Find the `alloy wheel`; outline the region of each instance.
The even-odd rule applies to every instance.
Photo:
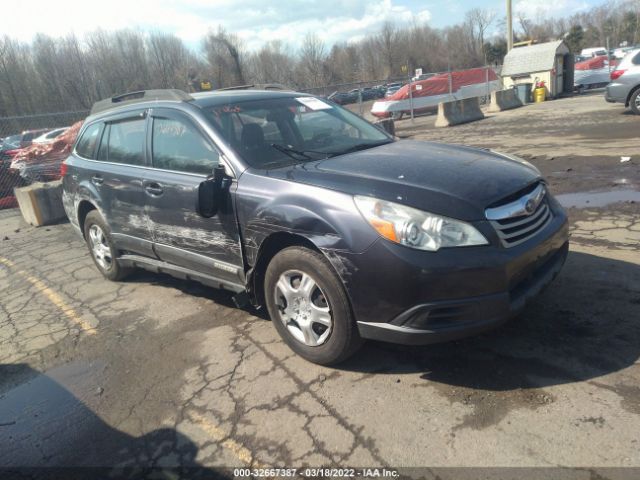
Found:
[[[98,265],[105,271],[110,269],[113,263],[113,259],[111,254],[111,250],[107,239],[102,229],[96,224],[92,224],[89,230],[89,236],[91,251]]]

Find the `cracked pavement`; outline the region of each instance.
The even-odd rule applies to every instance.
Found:
[[[640,466],[640,323],[640,211],[637,203],[623,202],[596,208],[570,208],[572,244],[566,266],[554,283],[516,319],[501,328],[478,337],[428,347],[406,347],[369,342],[354,358],[334,369],[310,364],[290,352],[262,312],[234,308],[230,295],[193,283],[140,271],[123,283],[107,282],[97,272],[81,240],[66,223],[36,229],[25,224],[16,209],[0,212],[0,251],[0,323],[0,466],[271,466],[275,467],[308,466]],[[549,178],[554,194],[611,188],[623,174],[626,187],[638,189],[640,178],[638,157],[622,166],[614,160],[618,150],[605,157],[560,156],[541,148],[532,160]],[[619,106],[608,106],[610,115],[620,115]],[[445,138],[462,131],[454,128],[442,133]],[[564,142],[561,133],[553,141]]]

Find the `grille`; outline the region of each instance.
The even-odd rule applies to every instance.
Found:
[[[520,244],[535,236],[549,224],[553,216],[548,204],[544,185],[538,184],[535,188],[514,201],[489,209],[485,211],[486,216],[496,231],[503,246],[509,248]]]

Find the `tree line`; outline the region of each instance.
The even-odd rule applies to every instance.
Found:
[[[28,115],[45,112],[88,110],[96,100],[129,91],[160,88],[177,88],[189,91],[201,80],[209,80],[214,88],[255,83],[278,83],[298,89],[312,88],[336,84],[390,79],[405,76],[417,67],[426,72],[438,72],[501,63],[506,52],[505,19],[490,10],[475,8],[468,11],[460,23],[439,29],[417,22],[400,26],[390,22],[356,42],[335,44],[329,48],[316,33],[310,32],[296,50],[282,41],[269,41],[254,51],[249,51],[238,36],[219,27],[205,35],[198,50],[188,48],[180,38],[168,33],[131,30],[108,31],[98,30],[81,37],[72,34],[58,39],[38,33],[31,42],[24,43],[6,36],[0,39],[0,117]],[[517,14],[514,20],[516,41],[533,40],[540,42],[564,38],[576,54],[584,47],[598,46],[640,43],[640,0],[616,0],[564,18],[551,18],[541,14]]]

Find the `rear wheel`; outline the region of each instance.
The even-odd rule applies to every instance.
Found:
[[[631,95],[630,102],[630,107],[633,113],[637,115],[640,115],[640,88],[639,88]]]
[[[123,267],[118,263],[117,256],[117,252],[113,245],[110,228],[96,209],[88,213],[85,219],[84,226],[84,232],[89,251],[99,271],[109,280],[116,281],[123,279],[130,273],[130,269]]]
[[[362,343],[352,316],[348,300],[342,283],[326,259],[319,253],[303,247],[291,247],[283,250],[274,257],[268,266],[265,278],[265,299],[270,316],[279,334],[292,350],[309,361],[324,365],[332,365],[343,361],[355,352]]]

